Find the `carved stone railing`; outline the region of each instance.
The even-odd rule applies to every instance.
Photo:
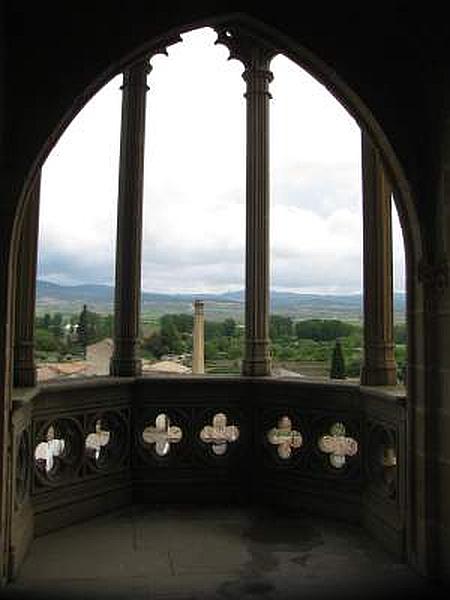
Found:
[[[133,502],[158,504],[267,503],[304,509],[332,517],[362,523],[398,554],[402,554],[405,522],[405,435],[406,407],[404,395],[389,393],[348,383],[331,383],[269,378],[183,377],[106,378],[43,385],[16,402],[13,416],[15,491],[13,529],[14,571],[32,537]]]
[[[20,402],[15,402],[12,418],[12,473],[13,499],[11,529],[11,540],[10,544],[11,552],[10,574],[11,578],[16,575],[18,568],[22,562],[26,551],[34,536],[34,519],[31,495],[31,480],[33,471],[32,450],[32,418],[31,414],[32,404],[32,394],[24,392],[27,396]]]

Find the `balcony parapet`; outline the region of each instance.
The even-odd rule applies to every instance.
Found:
[[[405,525],[405,437],[407,405],[402,391],[370,388],[347,382],[330,382],[266,377],[186,376],[141,376],[127,379],[110,377],[44,384],[33,390],[15,390],[13,425],[14,433],[15,513],[13,526],[17,565],[30,538],[24,533],[23,515],[27,514],[27,528],[37,535],[131,503],[163,504],[208,503],[275,504],[363,524],[397,554],[402,554]]]

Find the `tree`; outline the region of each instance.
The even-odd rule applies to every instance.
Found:
[[[84,358],[86,358],[86,353],[88,342],[88,316],[87,305],[84,305],[79,317],[78,323],[77,334],[78,341],[82,348]]]
[[[181,335],[186,334],[192,334],[193,328],[193,322],[194,320],[192,315],[188,314],[181,313],[177,314],[171,315],[174,323],[178,331]]]
[[[280,315],[270,315],[270,322],[269,326],[271,339],[278,339],[284,337],[291,337],[293,333],[293,324],[291,318]]]
[[[174,315],[164,315],[161,318],[161,328],[160,332],[162,345],[168,349],[168,352],[178,354],[183,352],[183,344],[181,336],[176,323],[177,320]]]
[[[143,348],[152,354],[155,358],[159,360],[163,355],[168,353],[169,349],[165,344],[162,336],[160,332],[154,332],[148,337],[143,340]]]
[[[312,339],[316,341],[332,341],[339,337],[347,337],[358,329],[350,323],[343,322],[335,319],[328,320],[312,319],[297,322],[295,328],[296,334],[298,338]]]
[[[44,329],[49,329],[51,322],[51,316],[49,313],[45,313],[45,316],[44,314],[42,325]]]
[[[108,314],[103,316],[99,316],[98,324],[97,328],[96,335],[99,339],[110,338],[113,336],[113,314]]]
[[[232,318],[228,318],[223,321],[222,325],[223,335],[226,337],[234,337],[236,334],[236,323],[234,319]]]
[[[216,340],[210,340],[205,343],[205,358],[210,361],[217,360],[219,353],[218,345]]]
[[[77,340],[78,344],[83,350],[83,355],[85,356],[87,346],[108,337],[111,337],[113,332],[113,319],[112,315],[101,315],[93,311],[89,311],[85,304],[82,311],[79,316],[71,319],[71,325],[76,323],[77,329]]]
[[[47,329],[43,328],[37,328],[35,331],[35,351],[54,352],[58,352],[62,351],[63,347],[62,341],[54,336],[52,332]]]
[[[63,315],[60,313],[55,313],[53,316],[52,323],[50,327],[48,329],[52,331],[54,336],[59,339],[63,337]]]
[[[397,323],[394,327],[394,339],[396,344],[402,344],[406,345],[407,343],[407,332],[406,323]]]
[[[204,329],[205,341],[213,340],[223,335],[223,323],[217,321],[205,320]]]
[[[241,339],[237,337],[229,338],[229,345],[227,350],[228,358],[232,360],[241,359],[243,354],[243,349]]]
[[[345,364],[343,352],[340,340],[336,339],[335,345],[333,351],[330,373],[330,379],[345,379],[346,375]]]

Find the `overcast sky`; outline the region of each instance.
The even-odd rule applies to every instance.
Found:
[[[228,49],[213,43],[217,35],[208,28],[183,35],[184,42],[169,47],[169,56],[157,55],[150,60],[153,68],[148,80],[144,195],[144,223],[142,285],[144,290],[173,292],[234,290],[244,287],[245,199],[245,109],[243,67],[237,60],[228,61]],[[271,285],[273,289],[327,293],[347,293],[361,291],[362,249],[360,131],[355,122],[323,86],[285,57],[279,55],[272,60],[273,81],[270,118],[271,184]],[[79,113],[54,148],[43,169],[41,201],[38,278],[65,284],[91,283],[114,284],[114,269],[121,98],[121,76],[108,83]],[[393,210],[395,289],[404,289],[403,243],[397,217]]]

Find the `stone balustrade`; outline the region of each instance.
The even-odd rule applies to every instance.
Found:
[[[180,504],[236,503],[271,504],[310,511],[363,524],[397,554],[401,554],[404,542],[405,442],[406,403],[403,395],[343,382],[332,383],[269,378],[194,377],[110,378],[46,384],[31,390],[14,402],[14,430],[15,508],[13,525],[17,564],[23,554],[22,546],[30,541],[23,528],[31,529],[37,535],[131,503]]]

